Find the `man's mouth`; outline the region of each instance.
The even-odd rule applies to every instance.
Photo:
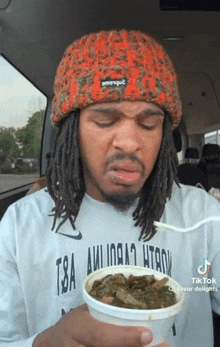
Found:
[[[117,183],[121,184],[125,183],[130,184],[128,183],[132,184],[136,183],[140,178],[141,175],[140,172],[136,172],[122,171],[110,170],[112,171],[108,171],[108,175]]]
[[[120,163],[114,163],[110,165],[107,171],[107,175],[116,183],[121,184],[126,184],[131,185],[136,183],[140,178],[142,173],[142,169],[141,168],[138,164],[130,162],[131,161],[124,161]]]

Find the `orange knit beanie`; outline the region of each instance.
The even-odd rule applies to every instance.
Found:
[[[182,107],[180,99],[176,73],[174,69],[173,64],[168,55],[159,43],[149,36],[139,31],[114,30],[112,31],[104,31],[85,36],[68,46],[58,67],[54,85],[54,96],[51,115],[52,123],[55,126],[72,111],[89,105],[95,103],[107,102],[134,101],[142,101],[151,102],[157,105],[164,110],[168,111],[171,117],[173,126],[178,126],[182,113]]]

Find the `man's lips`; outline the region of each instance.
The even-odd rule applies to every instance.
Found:
[[[140,178],[142,174],[142,169],[139,164],[128,161],[124,161],[122,162],[117,162],[110,164],[108,168],[107,169],[107,174],[115,183],[128,184],[133,184],[137,182]]]
[[[117,183],[121,184],[125,183],[130,184],[128,183],[132,184],[136,183],[140,178],[141,175],[140,172],[119,171],[116,171],[112,170],[107,172],[108,176]]]
[[[107,166],[107,171],[113,170],[118,171],[123,171],[136,172],[140,172],[140,174],[143,170],[143,169],[139,163],[131,161],[132,160],[123,160],[119,161],[115,161],[111,163]]]

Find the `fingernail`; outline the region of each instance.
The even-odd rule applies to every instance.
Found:
[[[152,341],[153,337],[151,331],[149,330],[150,331],[146,331],[142,332],[141,337],[141,342],[143,346],[144,346],[150,342]]]

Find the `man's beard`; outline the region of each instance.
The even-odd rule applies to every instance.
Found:
[[[102,191],[103,198],[104,198],[106,203],[108,203],[114,207],[117,210],[121,212],[125,212],[129,210],[134,204],[136,200],[140,195],[140,192],[136,193],[129,192],[117,193],[106,193]]]

